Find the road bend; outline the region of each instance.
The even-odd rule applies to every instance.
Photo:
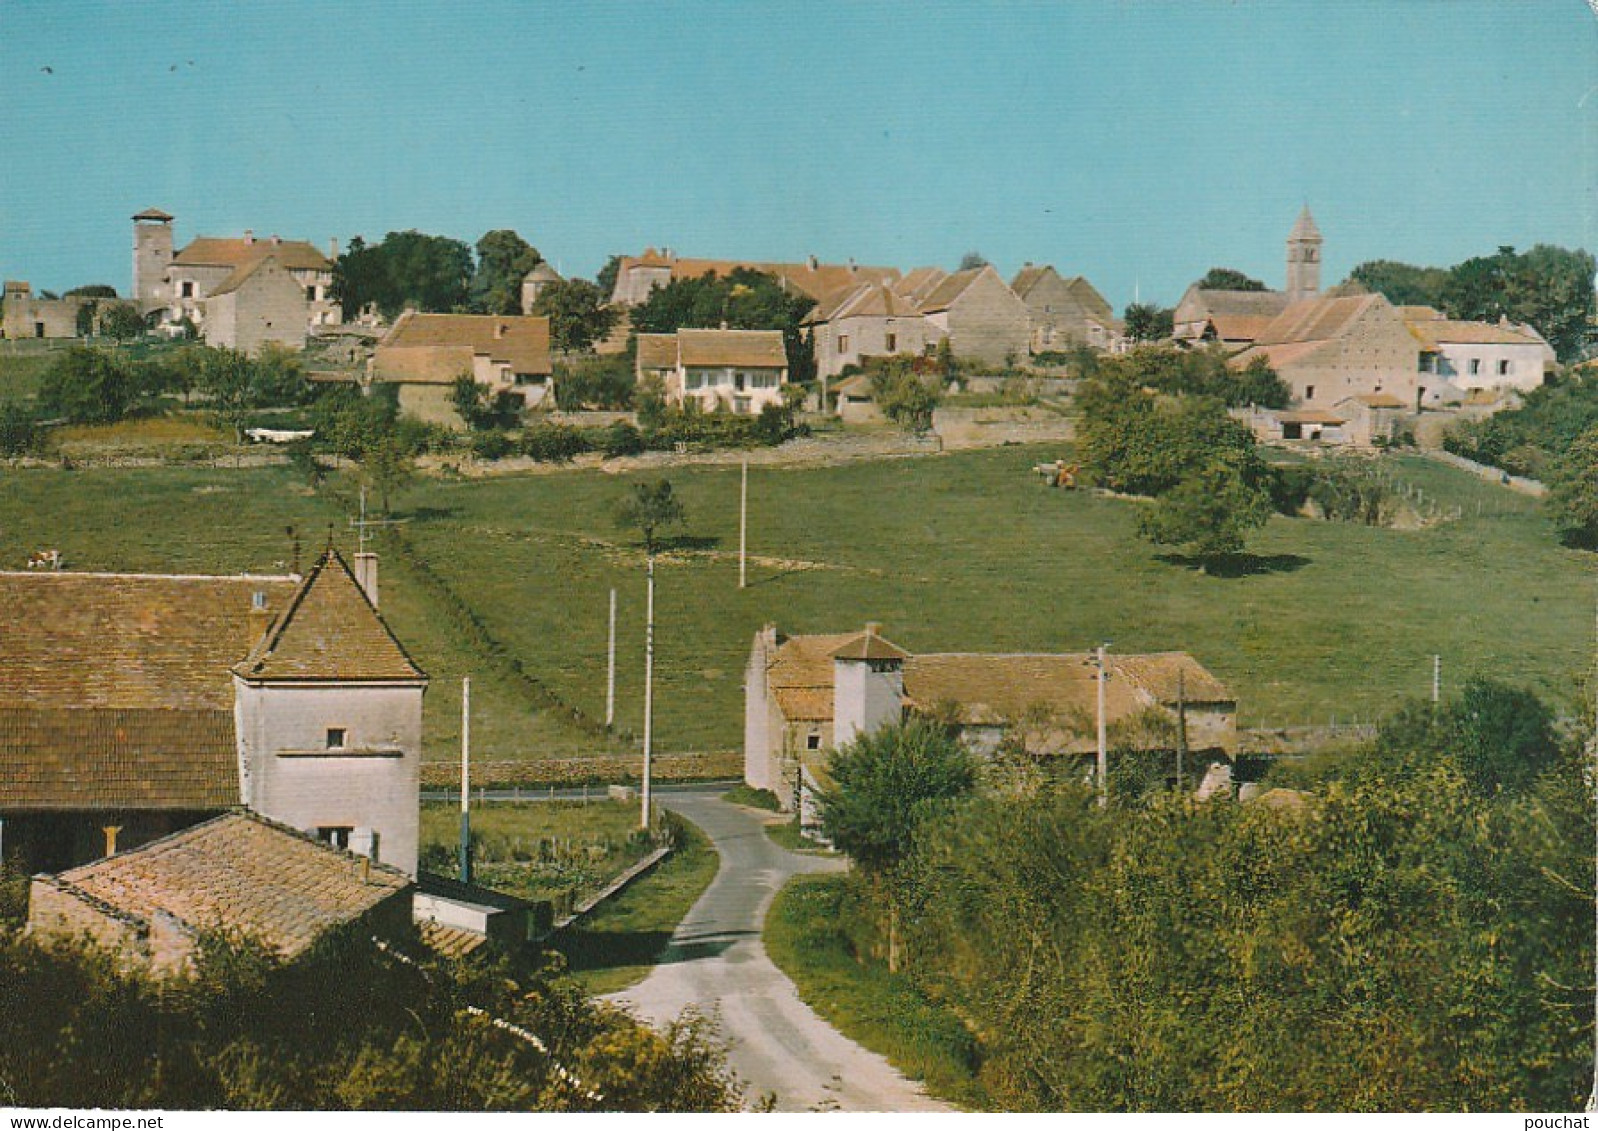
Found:
[[[763,922],[774,896],[793,874],[842,870],[840,859],[795,854],[778,847],[764,832],[774,817],[722,801],[717,792],[699,791],[663,795],[659,804],[682,815],[706,832],[722,858],[717,876],[677,928],[659,963],[645,981],[609,997],[657,1027],[666,1024],[690,1006],[714,1021],[728,1046],[730,1067],[745,1082],[751,1102],[770,1092],[782,1111],[952,1111],[896,1070],[887,1060],[844,1037],[801,1001],[793,984],[768,958],[760,938]]]

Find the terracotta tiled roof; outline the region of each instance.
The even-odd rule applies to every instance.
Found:
[[[974,268],[953,273],[942,278],[918,303],[920,310],[924,313],[933,313],[948,309],[976,280],[986,268]]]
[[[411,887],[410,878],[396,868],[370,861],[247,811],[228,813],[128,852],[64,872],[57,879],[129,917],[147,923],[158,915],[170,916],[193,932],[222,929],[252,937],[285,959],[306,951],[324,932],[358,918]]]
[[[1110,654],[1109,661],[1113,671],[1125,676],[1157,702],[1174,706],[1178,701],[1179,695],[1191,704],[1214,704],[1235,703],[1235,693],[1186,652],[1162,653]]]
[[[1209,321],[1214,326],[1217,338],[1230,342],[1253,342],[1263,334],[1273,320],[1271,316],[1245,315],[1224,315],[1213,315]]]
[[[1347,418],[1340,414],[1328,410],[1316,409],[1306,409],[1279,413],[1277,420],[1282,423],[1340,425],[1347,422]]]
[[[711,275],[728,276],[735,270],[742,269],[773,275],[788,288],[818,300],[828,293],[862,281],[892,281],[900,276],[897,268],[846,264],[792,263],[686,258],[662,255],[651,248],[642,256],[621,258],[618,271],[622,274],[635,267],[669,267],[672,280],[700,278]]]
[[[1091,654],[1009,654],[950,653],[913,656],[905,665],[905,694],[912,705],[926,711],[948,702],[959,705],[964,723],[998,725],[1016,720],[1038,707],[1060,714],[1097,710],[1096,668]],[[1111,665],[1112,677],[1106,685],[1106,709],[1112,721],[1132,714],[1149,705],[1138,697],[1136,686],[1127,680],[1114,678],[1116,664]]]
[[[1411,331],[1427,349],[1435,349],[1442,345],[1453,344],[1515,345],[1542,345],[1541,340],[1517,328],[1484,322],[1434,318],[1405,320]]]
[[[775,330],[685,329],[678,330],[676,335],[681,363],[686,367],[737,366],[756,368],[787,368],[787,359],[782,332]]]
[[[1269,319],[1281,314],[1288,304],[1286,293],[1275,291],[1241,291],[1195,288],[1195,297],[1205,313],[1212,317],[1263,317]]]
[[[832,653],[834,659],[865,661],[902,661],[908,659],[910,654],[882,637],[874,631],[868,630],[852,637],[847,642]]]
[[[827,687],[775,687],[772,692],[784,717],[793,721],[831,721],[834,713],[834,695],[830,680]]]
[[[905,297],[914,303],[918,303],[934,290],[949,275],[944,269],[934,266],[928,266],[913,269],[892,285],[895,292]]]
[[[643,369],[675,369],[677,362],[677,339],[675,334],[639,334],[636,339],[637,345],[637,366]]]
[[[1400,398],[1388,393],[1373,393],[1371,394],[1359,394],[1345,399],[1345,401],[1353,401],[1371,408],[1401,409],[1407,407],[1406,402]]]
[[[548,318],[537,316],[430,314],[407,311],[396,321],[377,348],[373,364],[375,379],[427,383],[452,383],[459,375],[472,373],[472,357],[479,355],[509,366],[512,372],[546,376],[552,373]]]
[[[224,809],[240,801],[233,710],[71,709],[53,708],[0,708],[0,812],[126,809],[192,811]]]
[[[131,219],[138,220],[169,221],[175,219],[172,215],[162,210],[151,207],[133,215]]]
[[[1039,282],[1050,274],[1058,274],[1052,266],[1027,265],[1022,268],[1011,281],[1010,285],[1012,290],[1020,297],[1025,299],[1029,291]]]
[[[1332,298],[1313,298],[1290,304],[1272,322],[1256,341],[1257,345],[1329,341],[1342,335],[1362,315],[1372,307],[1386,305],[1386,300],[1379,295],[1367,294]]]
[[[234,671],[248,681],[408,682],[426,679],[366,596],[341,556],[329,549],[310,572],[293,599],[249,655]]]
[[[1316,353],[1322,350],[1332,348],[1332,344],[1325,341],[1308,341],[1266,345],[1257,343],[1228,360],[1228,366],[1235,369],[1243,368],[1256,358],[1263,358],[1272,369],[1279,371],[1286,366],[1311,361]]]
[[[236,268],[269,255],[276,257],[282,265],[291,270],[331,271],[332,263],[310,243],[303,241],[275,241],[271,239],[257,239],[250,241],[240,238],[198,237],[177,253],[172,262],[176,266],[222,266]]]
[[[545,282],[563,282],[564,278],[546,261],[542,261],[533,267],[524,277],[524,281]]]
[[[0,573],[0,707],[233,710],[234,695],[229,669],[259,641],[275,614],[287,607],[299,581],[285,577],[184,577],[47,571]],[[253,607],[258,593],[262,608]]]
[[[920,312],[908,298],[895,292],[890,286],[880,283],[870,283],[844,288],[826,297],[804,321],[815,324],[852,317],[917,317]]]
[[[210,293],[210,298],[236,291],[242,284],[265,268],[266,264],[280,265],[275,255],[268,255],[251,261],[237,268],[229,275]]]

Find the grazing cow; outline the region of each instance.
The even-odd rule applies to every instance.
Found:
[[[50,569],[59,570],[61,566],[61,555],[58,549],[36,551],[28,557],[27,565],[28,569]]]

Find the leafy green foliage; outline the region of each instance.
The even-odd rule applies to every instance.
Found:
[[[107,298],[114,299],[118,297],[115,288],[109,285],[101,284],[91,284],[72,288],[64,292],[64,297],[74,297]]]
[[[390,320],[409,307],[428,312],[447,312],[466,307],[474,273],[472,249],[459,240],[412,231],[389,232],[379,244],[368,246],[361,237],[355,237],[335,264],[332,294],[351,318],[371,302]]]
[[[1574,373],[1563,380],[1526,392],[1519,407],[1500,411],[1484,419],[1463,422],[1450,431],[1444,442],[1447,450],[1516,474],[1541,479],[1555,477],[1555,467],[1581,436],[1598,425],[1598,382]]]
[[[1264,466],[1250,451],[1222,451],[1182,476],[1170,489],[1161,493],[1140,520],[1140,533],[1156,544],[1183,546],[1205,562],[1242,552],[1248,531],[1265,525],[1272,511]]]
[[[521,314],[521,285],[526,274],[543,261],[543,256],[512,229],[497,229],[484,234],[476,243],[477,265],[470,284],[471,305],[478,312],[488,314]]]
[[[1251,292],[1262,292],[1268,289],[1264,283],[1232,268],[1220,267],[1212,267],[1195,285],[1202,289]]]
[[[266,407],[302,404],[309,398],[312,390],[298,355],[280,346],[267,345],[255,359],[237,350],[196,347],[186,351],[181,364],[196,372],[195,385],[208,396],[219,422],[233,430],[237,440],[242,441],[246,424],[253,413]]]
[[[877,407],[889,418],[919,435],[931,430],[934,413],[941,398],[935,380],[922,375],[910,359],[897,357],[885,359],[870,369],[872,394]]]
[[[1134,342],[1154,342],[1169,339],[1174,331],[1174,309],[1146,303],[1133,303],[1126,307],[1123,314],[1124,328],[1127,337]]]
[[[1591,548],[1598,547],[1598,424],[1584,431],[1553,464],[1550,489],[1546,504],[1563,540],[1570,544]]]
[[[1443,292],[1450,274],[1445,268],[1423,267],[1390,260],[1372,260],[1357,265],[1350,274],[1349,279],[1369,292],[1382,294],[1394,306],[1429,306],[1440,309],[1443,304]]]
[[[38,393],[39,404],[46,416],[59,416],[73,423],[103,424],[116,422],[124,418],[138,401],[138,387],[133,367],[119,354],[83,346],[74,346],[52,363],[42,377]]]
[[[523,454],[541,462],[566,463],[590,449],[589,434],[567,425],[542,422],[527,430],[522,437],[521,450]]]
[[[621,313],[608,304],[609,293],[582,278],[550,283],[539,294],[532,309],[532,314],[546,316],[550,322],[551,343],[557,351],[577,353],[589,350],[595,342],[606,337],[615,326]]]
[[[637,378],[631,361],[624,355],[586,357],[557,364],[554,378],[556,403],[562,411],[579,411],[584,409],[623,410],[633,407]]]
[[[107,1108],[401,1110],[722,1110],[736,1108],[739,1096],[705,1027],[690,1021],[657,1035],[619,1012],[599,1009],[549,969],[527,975],[504,966],[456,964],[434,958],[402,963],[353,932],[326,940],[309,956],[287,967],[245,941],[216,936],[205,938],[194,974],[159,984],[116,969],[109,955],[65,946],[44,947],[12,933],[0,937],[0,1078],[6,1081],[8,1103],[29,1107],[90,1106]],[[495,1017],[537,1035],[547,1052],[492,1024]],[[557,1064],[576,1075],[580,1088],[558,1074]],[[426,955],[413,939],[402,949]]]
[[[615,504],[614,519],[618,528],[639,530],[649,555],[655,554],[659,548],[658,534],[661,528],[681,524],[686,521],[686,510],[668,480],[639,481]]]
[[[1494,322],[1505,316],[1509,321],[1530,323],[1547,339],[1561,361],[1571,361],[1581,357],[1595,310],[1594,278],[1598,262],[1591,253],[1540,244],[1518,255],[1511,247],[1500,247],[1495,255],[1467,260],[1453,267],[1442,295],[1444,308],[1451,317]]]
[[[464,374],[456,379],[451,389],[451,403],[469,430],[476,432],[507,429],[515,426],[520,420],[524,404],[522,398],[510,390],[491,391],[488,386],[480,384],[470,374]]]
[[[711,328],[725,324],[730,329],[782,330],[789,366],[789,379],[800,383],[812,379],[814,372],[813,346],[799,324],[815,303],[806,295],[786,291],[774,276],[739,267],[725,277],[713,274],[698,278],[678,279],[651,291],[647,299],[630,311],[630,321],[636,333],[671,334],[682,328]]]
[[[976,780],[974,759],[950,729],[925,719],[913,718],[901,724],[885,726],[861,735],[833,753],[827,769],[833,783],[819,797],[820,823],[828,839],[863,868],[878,874],[892,870],[910,850],[918,827],[939,805],[969,791]]]
[[[1392,490],[1385,481],[1374,475],[1366,462],[1358,459],[1324,459],[1314,470],[1307,494],[1327,519],[1338,521],[1358,522],[1368,526],[1383,526],[1391,520],[1395,502]]]
[[[995,1106],[1012,1110],[1434,1110],[1565,1109],[1579,1104],[1590,1082],[1592,805],[1578,753],[1550,739],[1547,712],[1523,693],[1483,683],[1438,715],[1419,707],[1372,745],[1281,805],[1194,801],[1164,792],[1135,807],[1099,810],[1087,791],[1067,786],[1023,796],[973,795],[922,826],[889,891],[904,925],[912,980],[966,1020],[976,1039],[980,1081]],[[842,907],[845,931],[871,930],[882,920],[877,909]]]
[[[39,449],[43,438],[34,413],[30,408],[14,400],[8,399],[0,402],[0,456],[13,457],[28,454]]]
[[[145,321],[137,306],[129,302],[113,302],[103,305],[99,310],[98,319],[101,332],[116,340],[132,340],[143,336],[146,329]]]

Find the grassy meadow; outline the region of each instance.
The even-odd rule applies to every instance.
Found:
[[[1562,707],[1589,661],[1594,587],[1591,555],[1558,547],[1535,502],[1420,457],[1387,457],[1396,475],[1465,517],[1415,531],[1277,518],[1250,540],[1251,569],[1236,576],[1208,576],[1137,538],[1135,502],[1045,488],[1028,469],[1062,450],[1021,447],[815,468],[750,468],[749,588],[738,589],[738,467],[688,466],[669,471],[689,518],[657,565],[656,736],[660,751],[736,749],[741,743],[743,670],[753,632],[770,620],[787,632],[847,631],[873,619],[910,650],[1053,651],[1085,649],[1104,638],[1118,651],[1187,649],[1235,688],[1245,725],[1366,719],[1430,688],[1432,653],[1442,654],[1445,689],[1483,673],[1534,686]],[[645,560],[635,534],[614,528],[612,507],[636,476],[574,470],[483,479],[424,478],[400,498],[402,544],[382,547],[383,611],[434,681],[427,709],[428,756],[450,758],[457,742],[460,675],[473,673],[474,753],[486,759],[573,755],[603,745],[608,590],[619,593],[617,724],[628,743],[641,732]],[[285,526],[301,530],[308,561],[333,528],[338,545],[353,550],[344,506],[311,492],[286,468],[0,469],[0,564],[16,569],[29,550],[59,546],[72,569],[267,571],[289,557]]]

